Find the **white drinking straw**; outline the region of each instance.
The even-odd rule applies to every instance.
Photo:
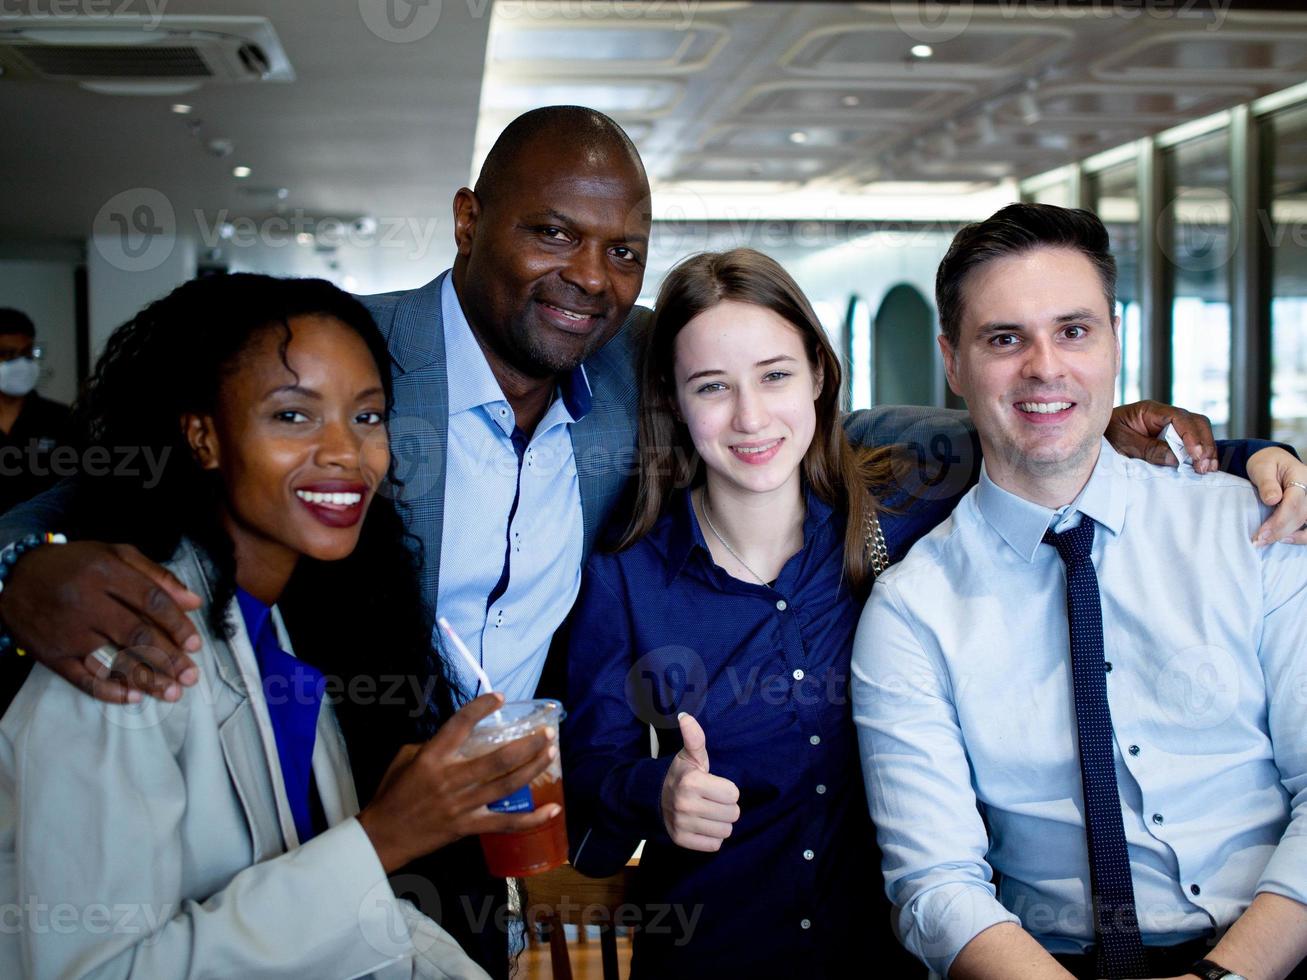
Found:
[[[479,679],[485,693],[493,693],[494,689],[489,678],[477,660],[473,656],[455,630],[446,618],[442,616],[438,618],[438,624],[448,637],[456,650]]]

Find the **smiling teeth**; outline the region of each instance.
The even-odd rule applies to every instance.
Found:
[[[343,506],[354,506],[361,502],[362,494],[352,492],[322,493],[297,490],[296,494],[300,499],[313,504]]]
[[[592,318],[589,314],[579,314],[551,304],[546,304],[551,308],[573,320],[583,320]]]
[[[733,447],[735,452],[743,454],[757,454],[769,451],[778,444],[779,440],[763,446],[751,448],[739,447]]]
[[[1018,403],[1018,407],[1021,411],[1039,414],[1053,414],[1068,409],[1073,406],[1071,402],[1040,403],[1026,402],[1028,403]]]

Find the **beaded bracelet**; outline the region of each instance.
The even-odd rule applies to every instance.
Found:
[[[43,545],[50,544],[63,544],[67,542],[66,536],[58,533],[36,534],[32,533],[0,549],[0,591],[1,593],[18,560],[21,556]],[[24,656],[27,652],[17,646],[2,622],[0,622],[0,656],[12,649],[20,656]]]

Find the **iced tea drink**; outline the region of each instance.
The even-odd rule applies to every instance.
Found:
[[[479,835],[484,854],[491,874],[502,877],[525,877],[553,869],[566,862],[568,849],[560,756],[556,756],[547,769],[526,786],[507,797],[489,804],[489,810],[505,813],[526,813],[555,802],[561,807],[558,816],[537,829],[522,833],[499,833]],[[476,757],[491,751],[506,743],[535,733],[547,727],[557,729],[563,714],[559,701],[539,699],[526,701],[507,702],[500,710],[486,717],[475,726],[462,750],[467,757]]]

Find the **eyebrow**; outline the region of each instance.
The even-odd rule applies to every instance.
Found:
[[[321,401],[323,397],[319,392],[299,385],[293,384],[280,386],[269,391],[263,398],[267,399],[280,394],[290,394]],[[356,402],[371,397],[384,394],[383,388],[379,386],[374,386],[358,393],[355,397]]]
[[[579,223],[571,216],[552,208],[545,208],[536,214],[533,220],[551,218],[562,224],[574,227]],[[620,240],[642,244],[648,244],[648,235],[634,233],[626,236]]]
[[[1054,322],[1060,324],[1079,322],[1086,322],[1094,324],[1100,324],[1104,321],[1101,316],[1089,309],[1081,308],[1061,314],[1054,318]],[[1025,324],[1012,322],[995,321],[981,325],[978,332],[982,334],[989,334],[1003,332],[1019,332],[1027,328]]]
[[[777,355],[777,356],[756,362],[754,367],[763,367],[782,362],[793,362],[797,359],[789,355]],[[702,377],[720,375],[725,373],[722,369],[707,369],[693,374],[686,379],[687,383]]]

